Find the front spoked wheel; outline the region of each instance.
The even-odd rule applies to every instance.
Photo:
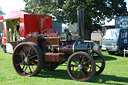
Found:
[[[20,43],[15,49],[13,53],[13,65],[17,73],[22,76],[33,76],[37,74],[41,71],[42,67],[42,66],[44,62],[43,59],[44,61],[41,50],[38,46],[33,43],[29,42],[23,42],[25,43]]]
[[[96,68],[94,60],[86,53],[84,52],[77,52],[73,54],[69,57],[67,65],[67,69],[68,73],[72,79],[79,81],[89,81],[95,74]]]

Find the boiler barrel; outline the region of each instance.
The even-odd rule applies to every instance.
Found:
[[[90,46],[89,43],[83,42],[75,42],[73,46],[73,52],[83,51],[87,51]]]
[[[58,49],[58,52],[68,53],[72,53],[80,51],[87,51],[91,44],[86,42],[79,42],[81,43],[77,42],[72,42],[74,43],[67,44],[63,46],[63,45],[58,48],[55,49]]]

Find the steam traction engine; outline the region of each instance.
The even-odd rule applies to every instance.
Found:
[[[22,76],[33,76],[38,74],[42,69],[45,70],[53,70],[58,67],[58,65],[62,64],[67,61],[67,69],[68,73],[72,79],[79,81],[89,81],[94,75],[98,75],[99,74],[103,71],[105,66],[105,62],[104,58],[100,52],[96,50],[93,49],[93,42],[85,42],[83,39],[84,35],[83,30],[84,20],[83,22],[84,16],[84,11],[80,9],[77,11],[78,17],[78,23],[79,31],[79,35],[81,38],[77,41],[72,40],[70,35],[71,34],[67,32],[65,35],[57,37],[55,33],[50,29],[48,31],[48,29],[41,34],[35,35],[36,36],[31,36],[27,38],[22,42],[17,45],[14,50],[13,55],[13,65],[17,73]]]

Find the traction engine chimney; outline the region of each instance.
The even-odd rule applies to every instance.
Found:
[[[78,24],[79,36],[81,41],[84,41],[84,9],[80,7],[78,7],[77,10],[77,16]]]

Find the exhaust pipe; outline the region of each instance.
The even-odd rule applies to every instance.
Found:
[[[79,37],[80,41],[84,41],[84,9],[83,9],[79,7],[77,9],[77,15],[78,25]]]

